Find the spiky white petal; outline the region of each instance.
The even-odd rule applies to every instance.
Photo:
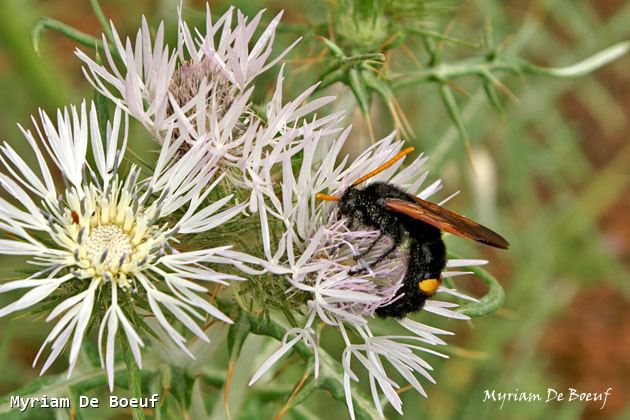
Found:
[[[25,255],[39,271],[29,277],[0,284],[0,293],[23,289],[28,289],[20,298],[0,309],[0,317],[29,308],[57,293],[64,297],[49,314],[47,321],[57,320],[36,357],[35,364],[45,348],[50,346],[51,351],[40,372],[46,371],[67,345],[69,349],[69,376],[77,363],[81,344],[97,306],[106,308],[99,329],[99,355],[113,388],[115,339],[121,326],[137,364],[141,365],[140,349],[144,344],[128,317],[133,313],[128,301],[144,295],[161,326],[186,353],[186,338],[172,326],[166,315],[170,314],[202,341],[208,338],[198,324],[208,315],[229,323],[230,319],[198,294],[208,292],[203,282],[226,284],[241,277],[219,272],[207,264],[231,264],[253,272],[246,264],[258,262],[255,258],[223,247],[188,250],[175,249],[185,235],[205,232],[236,216],[246,205],[231,205],[231,196],[207,205],[207,197],[216,185],[216,158],[202,148],[201,144],[194,146],[178,161],[159,159],[154,172],[143,178],[139,168],[132,164],[126,176],[120,168],[127,141],[127,117],[118,107],[106,129],[107,137],[102,138],[95,107],[79,106],[57,111],[56,122],[41,110],[36,130],[45,152],[41,151],[31,131],[21,129],[38,160],[40,176],[36,174],[8,144],[0,145],[0,158],[7,173],[0,172],[0,185],[10,198],[0,200],[0,228],[8,232],[10,239],[0,239],[0,254]],[[61,173],[66,187],[57,190],[45,160],[46,154]],[[177,141],[164,140],[159,156],[164,157]],[[184,215],[178,218],[168,217],[178,210]],[[87,163],[90,149],[94,165]]]
[[[335,98],[325,97],[307,101],[318,86],[311,86],[295,98],[287,101],[283,97],[284,69],[280,70],[274,92],[263,110],[264,117],[253,111],[252,100],[255,79],[286,56],[292,46],[277,53],[273,52],[274,35],[282,14],[276,15],[257,38],[254,34],[261,25],[263,11],[250,19],[233,7],[213,22],[208,4],[205,28],[190,28],[182,17],[182,9],[178,8],[178,35],[176,48],[171,49],[164,43],[164,25],[160,23],[154,37],[144,17],[134,41],[129,38],[123,40],[112,24],[113,44],[103,36],[106,53],[104,64],[98,63],[79,49],[75,53],[85,64],[84,73],[97,90],[116,103],[144,125],[160,143],[171,134],[178,138],[177,145],[163,150],[157,168],[173,160],[181,160],[181,154],[202,142],[204,150],[216,157],[225,184],[249,192],[248,212],[260,214],[265,254],[270,257],[269,233],[267,229],[269,213],[263,202],[274,186],[268,180],[277,164],[287,155],[294,155],[301,150],[305,138],[319,132],[326,134],[335,131],[340,115],[336,114],[320,117],[309,117]]]
[[[286,276],[291,288],[309,293],[307,323],[300,334],[283,344],[261,367],[251,382],[258,380],[274,363],[311,330],[315,320],[337,328],[346,345],[341,361],[344,368],[344,387],[350,415],[354,418],[351,383],[359,378],[350,368],[353,359],[366,369],[375,406],[382,417],[380,394],[401,414],[402,402],[396,391],[401,386],[391,378],[390,370],[394,370],[421,395],[427,396],[420,379],[434,382],[429,364],[424,358],[424,354],[446,357],[430,347],[447,344],[439,336],[451,333],[406,318],[397,321],[412,335],[374,336],[370,328],[370,322],[376,309],[395,300],[405,272],[405,252],[399,249],[378,264],[369,263],[391,246],[391,239],[386,236],[376,243],[363,260],[359,259],[379,236],[380,232],[363,227],[350,228],[344,219],[338,217],[336,203],[317,201],[315,195],[320,192],[339,196],[358,178],[383,164],[401,151],[403,143],[395,140],[394,133],[377,142],[350,163],[347,157],[340,158],[341,149],[350,132],[349,127],[338,136],[333,132],[312,132],[302,144],[301,167],[294,169],[290,154],[284,156],[280,191],[265,190],[265,210],[270,216],[280,220],[286,229],[279,242],[273,245],[269,236],[262,234],[268,248],[267,263],[269,271]],[[423,187],[428,175],[421,167],[427,159],[421,155],[404,168],[402,159],[367,182],[383,181],[392,183],[425,199],[441,190],[441,182],[437,181]],[[449,318],[464,319],[468,317],[454,310],[458,304],[430,299],[425,304],[424,310]],[[446,267],[451,268],[485,264],[484,260],[450,260]],[[437,295],[452,295],[470,300],[475,300],[453,289],[441,286]],[[443,278],[469,273],[445,270]],[[357,271],[361,266],[368,269]]]

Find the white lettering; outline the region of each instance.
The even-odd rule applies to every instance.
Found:
[[[96,398],[90,398],[86,396],[81,395],[79,398],[79,406],[80,408],[84,408],[88,407],[95,408],[99,407],[99,400]]]
[[[562,401],[564,398],[564,394],[559,392],[554,389],[550,388],[548,388],[547,393],[547,400],[544,402],[548,402],[553,400],[558,401]]]
[[[158,399],[158,394],[152,394],[152,397],[130,398],[119,397],[114,395],[110,395],[109,404],[110,408],[125,408],[129,407],[134,408],[153,408],[157,405]]]
[[[484,392],[484,397],[483,402],[487,401],[490,399],[492,399],[492,401],[496,401],[495,389],[490,392],[490,391],[486,389]]]

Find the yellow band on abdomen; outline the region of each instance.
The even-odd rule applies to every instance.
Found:
[[[423,279],[418,282],[418,286],[420,290],[421,291],[425,294],[431,296],[436,292],[439,287],[441,283],[441,279]]]

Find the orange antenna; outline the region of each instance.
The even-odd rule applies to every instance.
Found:
[[[378,168],[372,171],[364,176],[360,178],[351,185],[355,186],[380,173],[390,167],[399,160],[414,150],[414,147],[408,147],[400,152],[394,157],[382,165]]]
[[[340,198],[335,196],[332,196],[321,193],[317,193],[316,196],[317,199],[328,201],[340,201]]]

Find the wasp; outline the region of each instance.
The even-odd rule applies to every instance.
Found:
[[[388,168],[414,150],[413,146],[403,150],[381,166],[352,183],[339,197],[319,193],[315,196],[319,199],[338,202],[339,216],[346,217],[351,227],[358,220],[362,225],[379,231],[379,235],[361,255],[354,256],[357,260],[361,260],[387,235],[391,240],[391,246],[369,264],[374,266],[385,259],[398,248],[405,243],[406,269],[401,286],[392,302],[376,309],[376,314],[381,317],[390,317],[401,318],[410,313],[421,310],[427,299],[434,295],[442,282],[441,274],[447,263],[446,248],[442,238],[442,231],[473,240],[492,247],[503,249],[509,248],[509,242],[497,233],[457,213],[408,193],[394,184],[383,182],[373,182],[363,188],[357,186]],[[367,270],[364,268],[353,273]]]

